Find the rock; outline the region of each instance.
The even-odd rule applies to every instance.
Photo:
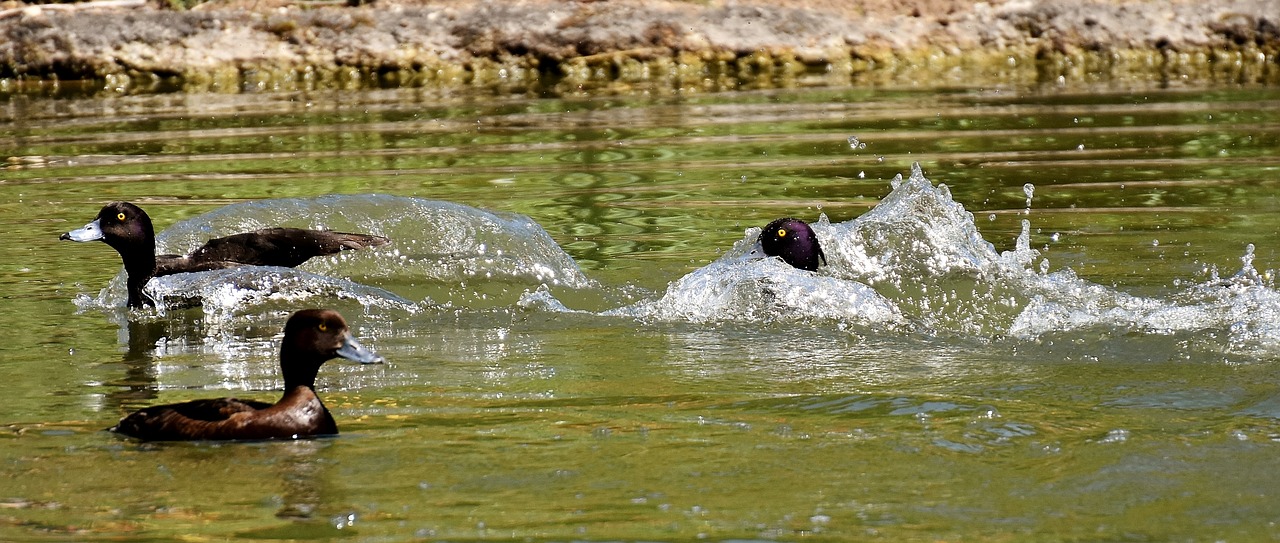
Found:
[[[642,0],[471,2],[448,0],[383,0],[353,7],[344,1],[313,9],[278,0],[210,2],[189,11],[174,11],[125,0],[110,10],[91,3],[10,7],[0,12],[0,78],[16,81],[84,79],[125,83],[123,90],[144,91],[177,86],[191,90],[275,90],[396,85],[489,86],[560,91],[614,85],[713,90],[742,86],[843,85],[871,82],[985,84],[1020,84],[1047,81],[1170,78],[1268,83],[1280,82],[1280,23],[1274,0],[1083,0],[970,2],[955,0],[759,0],[688,2]]]

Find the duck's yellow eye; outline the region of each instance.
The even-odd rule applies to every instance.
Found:
[[[119,213],[116,216],[118,220],[123,221],[125,220],[126,216],[123,212]]]
[[[317,327],[319,331],[324,332],[328,331],[328,326],[324,323],[320,323]]]
[[[787,235],[787,230],[785,229],[779,229],[777,233],[777,236],[781,238],[785,238]]]

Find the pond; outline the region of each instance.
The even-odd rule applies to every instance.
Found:
[[[1030,88],[779,89],[709,94],[669,92],[541,97],[415,90],[222,95],[6,96],[0,122],[1,329],[0,540],[661,540],[1255,540],[1280,538],[1280,364],[1280,291],[1273,280],[1280,240],[1280,87],[1076,87],[1048,85]],[[209,397],[279,398],[278,349],[284,318],[302,307],[335,307],[386,364],[326,363],[316,386],[343,432],[337,437],[294,441],[142,443],[102,431],[141,406]],[[312,260],[295,269],[253,267],[162,277],[149,283],[159,308],[126,311],[120,257],[105,244],[58,241],[115,199],[135,202],[151,214],[162,251],[184,253],[210,237],[279,224],[388,235],[391,246]],[[741,256],[768,221],[785,215],[813,223],[828,261],[815,273]]]

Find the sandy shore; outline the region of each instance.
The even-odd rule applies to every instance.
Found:
[[[1239,83],[1280,83],[1280,0],[994,0],[986,3],[951,0],[759,0],[688,2],[634,0],[471,2],[443,0],[380,0],[359,7],[274,0],[215,0],[188,11],[161,9],[142,0],[117,0],[111,6],[0,4],[0,91],[44,85],[49,81],[90,80],[106,89],[140,92],[178,88],[195,91],[283,90],[380,86],[482,86],[511,91],[658,88],[707,89],[801,85],[884,84],[1006,84],[1183,81]]]

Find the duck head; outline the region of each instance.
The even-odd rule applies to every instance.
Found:
[[[61,234],[59,239],[80,242],[103,241],[119,253],[128,276],[128,307],[140,309],[144,304],[154,306],[155,302],[142,291],[143,287],[155,273],[156,262],[154,229],[150,218],[140,207],[127,202],[112,202],[102,208],[96,219],[81,228]]]
[[[826,265],[825,255],[815,234],[808,224],[798,219],[790,218],[781,218],[771,222],[763,228],[755,244],[743,258],[748,259],[771,257],[778,257],[795,268],[811,271],[816,271],[820,263]]]
[[[326,309],[306,309],[294,313],[286,322],[280,354],[281,369],[285,380],[286,391],[297,386],[314,387],[315,378],[321,365],[328,360],[339,357],[365,364],[382,363],[383,358],[360,344],[351,334],[347,324],[340,314],[335,311]]]

